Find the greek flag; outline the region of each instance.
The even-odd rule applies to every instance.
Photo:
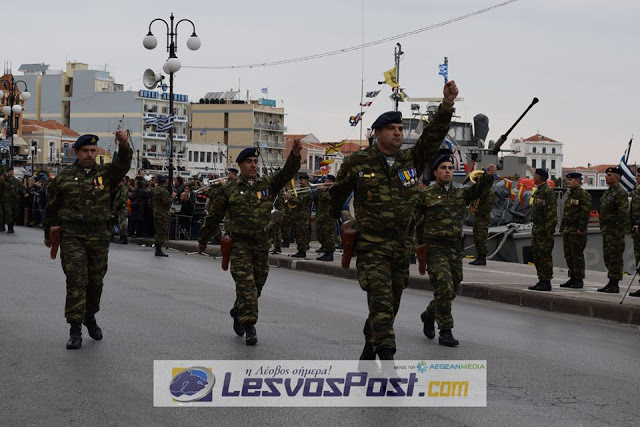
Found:
[[[159,118],[156,116],[154,117],[149,117],[145,118],[144,125],[146,127],[147,127],[159,124],[158,123]]]
[[[622,171],[622,175],[620,181],[620,185],[628,192],[632,192],[635,188],[635,177],[633,172],[631,171],[626,162],[627,151],[625,151],[618,166]]]
[[[11,140],[9,139],[0,139],[0,149],[4,149],[8,150],[9,149],[11,144]]]
[[[206,135],[207,131],[207,128],[206,128],[200,132],[200,136],[202,136]]]
[[[170,115],[166,116],[158,117],[158,121],[156,125],[156,131],[159,132],[168,132],[173,128],[174,122],[174,115]]]
[[[445,84],[448,80],[448,64],[444,63],[446,64],[440,64],[439,67],[439,75],[443,76],[445,81]]]
[[[268,95],[268,88],[262,88],[261,91],[262,94]]]

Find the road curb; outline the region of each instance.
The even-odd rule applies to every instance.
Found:
[[[468,282],[463,282],[459,287],[457,295],[467,297],[553,312],[597,318],[633,325],[640,325],[640,308],[612,302],[560,295],[549,292],[532,291],[525,289],[516,289],[493,285]],[[349,269],[343,269],[339,264],[328,262],[318,262],[310,260],[293,259],[287,255],[277,254],[269,254],[269,262],[271,266],[353,280],[358,280],[357,271],[353,261]],[[167,241],[166,246],[173,249],[186,252],[197,252],[199,243],[192,241]],[[408,287],[433,292],[428,276],[410,276]],[[214,257],[221,257],[219,245],[208,245],[206,253]],[[131,238],[130,243],[152,246],[153,239],[143,238]]]

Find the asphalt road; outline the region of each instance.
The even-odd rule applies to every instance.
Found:
[[[16,235],[0,235],[0,425],[103,426],[226,425],[282,426],[286,425],[373,426],[418,425],[443,426],[640,425],[640,332],[638,328],[587,318],[550,313],[460,297],[454,301],[455,335],[462,343],[458,348],[446,348],[424,338],[418,316],[432,296],[428,292],[406,289],[395,325],[398,348],[396,359],[487,359],[488,376],[487,408],[153,408],[153,360],[182,359],[357,359],[363,346],[362,327],[367,312],[366,299],[357,282],[273,268],[260,301],[259,344],[249,348],[233,333],[228,312],[234,300],[234,286],[229,273],[220,270],[220,260],[172,252],[169,258],[156,258],[149,247],[112,245],[100,314],[96,316],[106,338],[97,343],[84,334],[84,345],[78,352],[64,349],[69,332],[63,314],[65,283],[59,260],[50,260],[39,230],[16,227]]]

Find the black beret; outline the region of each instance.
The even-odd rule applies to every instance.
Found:
[[[74,150],[77,150],[82,147],[86,145],[96,145],[99,139],[96,135],[88,134],[86,134],[79,137],[74,144],[73,147]]]
[[[244,148],[239,154],[236,159],[236,163],[240,163],[241,162],[247,158],[252,157],[259,157],[259,149],[257,148]]]
[[[441,163],[445,162],[449,162],[453,163],[453,160],[450,154],[446,154],[439,157],[435,160],[432,166],[432,171],[434,171],[438,168]]]
[[[566,178],[578,178],[578,179],[582,178],[582,174],[578,172],[571,172],[566,175]]]
[[[614,173],[619,175],[622,176],[623,174],[622,170],[618,167],[610,167],[606,169],[605,173]]]
[[[157,178],[157,180],[159,184],[163,184],[163,183],[167,182],[167,177],[164,175],[158,175]]]
[[[549,176],[547,171],[545,169],[541,169],[539,168],[535,170],[535,174],[536,174],[545,179],[545,180],[548,179]]]
[[[398,111],[389,111],[380,115],[374,122],[371,126],[371,129],[379,128],[389,124],[402,124],[402,113]]]
[[[329,174],[329,175],[326,176],[326,179],[331,181],[335,181],[336,179],[334,175]]]
[[[302,174],[298,177],[298,179],[302,179],[309,180],[310,178],[308,174],[304,173]]]
[[[238,174],[238,169],[234,168],[229,168],[228,171],[229,172],[233,173]]]

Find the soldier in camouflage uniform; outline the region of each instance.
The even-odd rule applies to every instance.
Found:
[[[127,231],[128,231],[127,216],[128,186],[129,178],[125,177],[123,181],[118,184],[117,190],[114,199],[113,207],[114,211],[114,218],[118,227],[119,241],[122,244],[128,244]]]
[[[225,184],[213,202],[206,221],[220,222],[228,210],[230,214],[229,232],[232,241],[230,259],[232,275],[236,284],[236,300],[230,314],[234,320],[234,330],[239,335],[245,334],[246,345],[255,345],[257,341],[255,325],[258,319],[258,300],[266,281],[269,269],[268,261],[270,244],[269,228],[273,202],[276,195],[296,174],[300,166],[300,154],[302,147],[300,139],[293,142],[292,150],[283,168],[271,177],[257,177],[259,149],[254,148],[244,149],[236,160],[240,169],[240,175],[236,180]],[[207,239],[199,237],[200,250],[206,250]]]
[[[557,222],[557,203],[555,194],[552,188],[547,184],[548,172],[543,169],[536,169],[534,175],[533,179],[536,189],[532,196],[532,220],[533,224],[532,233],[532,257],[537,271],[539,282],[527,289],[541,291],[552,291],[551,280],[553,276],[553,267],[552,252],[554,244],[554,235]]]
[[[282,253],[281,247],[282,241],[282,231],[281,226],[282,214],[285,208],[284,197],[284,192],[285,191],[281,190],[278,195],[274,203],[272,213],[272,218],[270,227],[270,231],[273,242],[273,247],[272,254],[277,254]]]
[[[172,203],[172,197],[168,190],[168,180],[166,176],[158,174],[157,179],[158,183],[152,191],[152,209],[154,222],[155,236],[154,234],[155,256],[164,257],[169,256],[161,250],[167,238],[169,230],[170,215],[170,211]]]
[[[432,168],[436,181],[422,192],[416,207],[418,215],[425,218],[424,241],[427,245],[427,266],[430,282],[434,289],[434,297],[420,317],[423,322],[423,331],[430,340],[435,337],[435,320],[440,331],[439,344],[447,346],[455,346],[460,343],[451,335],[454,324],[451,312],[451,305],[462,279],[463,237],[462,228],[467,206],[484,194],[491,188],[496,170],[495,165],[489,165],[484,175],[472,186],[461,188],[454,187],[452,183],[454,166],[450,155],[444,155],[435,161]]]
[[[637,269],[640,264],[640,168],[636,172],[636,179],[637,183],[636,187],[632,193],[631,208],[630,218],[631,220],[632,234],[634,246],[634,253]],[[628,296],[635,297],[640,297],[640,289],[634,292],[630,292]]]
[[[390,112],[382,114],[372,125],[377,143],[369,148],[354,153],[345,159],[331,188],[331,216],[335,219],[340,219],[343,204],[353,190],[356,227],[359,232],[355,247],[358,256],[356,264],[361,288],[367,292],[369,315],[364,325],[365,345],[360,357],[362,361],[375,360],[376,354],[388,367],[396,350],[395,335],[393,328],[394,320],[399,308],[402,291],[408,284],[410,255],[414,243],[411,227],[413,222],[415,202],[418,196],[418,181],[427,164],[432,163],[442,142],[448,131],[453,110],[453,104],[458,91],[454,81],[449,81],[443,89],[444,99],[430,123],[424,130],[415,145],[407,149],[401,149],[403,140],[403,129],[401,112]]]
[[[311,191],[305,191],[292,198],[292,202],[297,206],[293,209],[292,216],[292,220],[294,224],[297,249],[297,253],[291,257],[306,258],[306,252],[309,248],[310,238],[310,220],[313,201]],[[310,189],[309,178],[308,174],[301,174],[299,180],[301,189]]]
[[[625,246],[624,238],[629,229],[629,212],[628,193],[618,184],[622,175],[622,170],[617,167],[611,167],[606,170],[606,182],[609,188],[600,197],[600,228],[602,232],[604,261],[608,272],[609,281],[603,288],[599,288],[597,292],[612,293],[619,293],[619,283],[623,275],[623,257]]]
[[[584,252],[587,241],[587,230],[591,205],[591,197],[588,192],[581,188],[581,184],[582,174],[578,172],[572,172],[567,175],[567,186],[569,190],[565,200],[564,209],[560,229],[563,239],[564,254],[568,269],[569,280],[559,286],[565,288],[582,288],[585,274],[585,265]]]
[[[14,233],[14,225],[18,217],[18,212],[20,199],[25,192],[25,188],[20,180],[14,176],[14,171],[12,167],[8,167],[5,175],[4,180],[3,201],[2,199],[3,208],[3,220],[7,225],[7,233]]]
[[[316,230],[319,241],[321,245],[321,250],[325,253],[315,259],[322,261],[333,261],[333,254],[335,250],[335,243],[334,239],[335,231],[335,222],[330,215],[330,197],[329,188],[335,181],[334,175],[327,175],[324,185],[317,190]]]
[[[110,194],[128,171],[131,163],[132,151],[128,144],[127,131],[116,131],[116,139],[119,143],[119,150],[112,164],[96,165],[97,143],[98,137],[94,135],[84,135],[78,138],[74,146],[76,160],[74,164],[63,169],[60,173],[48,186],[48,198],[43,225],[46,246],[52,246],[49,238],[50,226],[61,225],[62,237],[60,246],[62,267],[67,279],[67,292],[65,310],[65,316],[70,326],[70,338],[67,344],[67,349],[78,349],[82,346],[81,325],[84,322],[92,338],[98,340],[102,339],[102,332],[96,323],[95,314],[99,311],[104,277],[106,273],[111,227]]]
[[[475,220],[473,227],[473,237],[477,255],[476,259],[469,264],[473,265],[486,265],[487,246],[488,234],[488,229],[491,217],[491,212],[495,198],[495,194],[491,188],[488,188],[483,195],[474,202],[470,207],[471,212]]]
[[[281,196],[284,207],[282,213],[280,220],[280,227],[282,239],[281,247],[289,248],[291,241],[291,230],[292,210],[289,203],[290,199],[290,183],[287,183],[283,193],[284,197]]]

